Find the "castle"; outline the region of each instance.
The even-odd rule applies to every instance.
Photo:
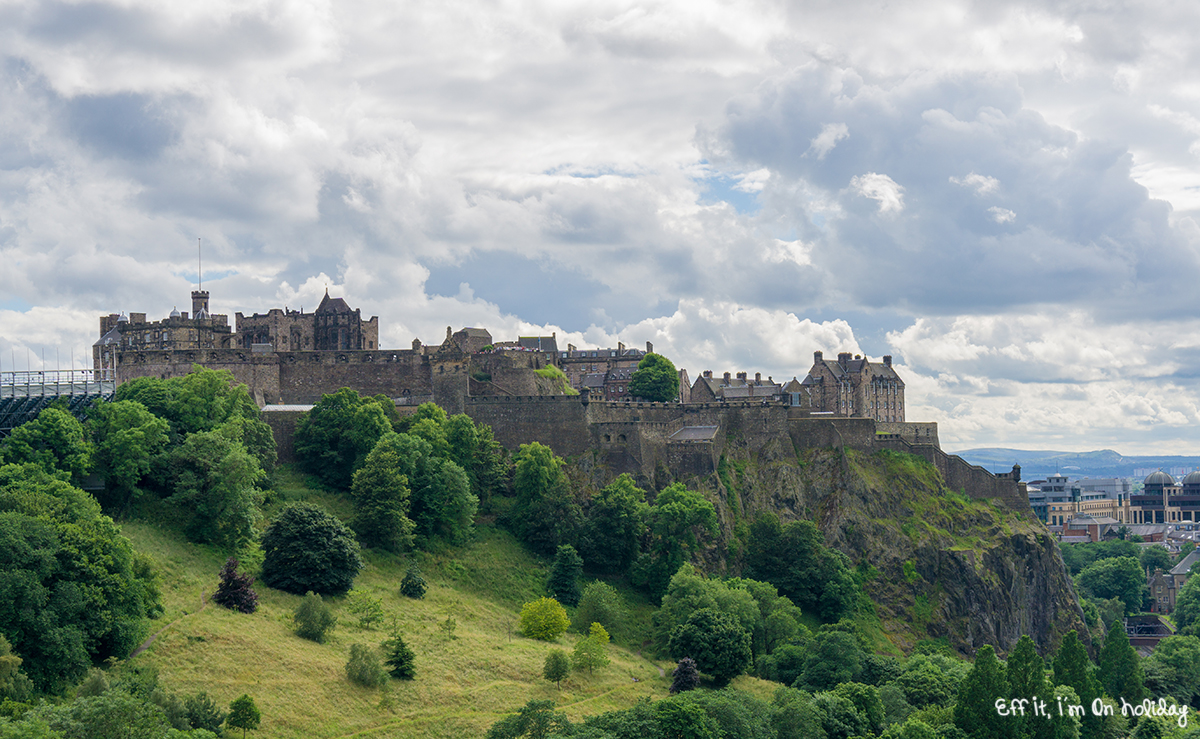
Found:
[[[559,352],[555,335],[496,342],[484,328],[447,329],[442,343],[429,347],[414,339],[410,349],[379,349],[377,316],[365,321],[340,298],[325,297],[315,313],[274,309],[265,314],[236,315],[236,331],[230,331],[227,318],[208,314],[208,293],[193,292],[193,318],[181,314],[147,324],[144,314],[112,315],[101,318],[101,337],[94,347],[94,368],[112,370],[118,384],[143,376],[170,377],[186,375],[194,365],[231,372],[236,381],[246,384],[275,430],[281,461],[291,455],[291,433],[298,416],[325,394],[347,386],[365,395],[386,395],[400,408],[433,401],[452,414],[463,413],[491,426],[498,441],[510,449],[533,440],[545,443],[563,457],[595,452],[614,473],[626,472],[652,479],[663,465],[685,474],[708,475],[715,471],[730,433],[754,450],[788,437],[796,449],[833,446],[871,451],[886,448],[922,455],[938,467],[949,485],[979,497],[1000,497],[1021,510],[1029,507],[1017,475],[993,475],[939,449],[936,423],[907,423],[904,413],[904,385],[886,356],[880,364],[845,353],[828,362],[819,351],[803,382],[795,378],[786,385],[743,372],[718,378],[706,370],[689,386],[682,370],[680,397],[668,403],[641,402],[629,395],[627,383],[639,360],[654,347],[581,350],[571,345]],[[537,372],[552,367],[561,369],[578,395],[569,393],[551,373]]]

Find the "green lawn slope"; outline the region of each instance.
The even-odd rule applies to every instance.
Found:
[[[524,638],[515,631],[521,604],[542,595],[548,566],[524,550],[506,531],[481,525],[473,544],[436,553],[414,553],[411,558],[365,553],[366,566],[354,585],[381,598],[389,620],[393,617],[417,658],[417,680],[410,682],[391,680],[387,690],[367,690],[348,682],[344,669],[352,643],[376,646],[387,636],[387,628],[360,629],[341,598],[329,599],[340,619],[326,644],[316,644],[293,635],[291,616],[300,598],[259,585],[260,609],[253,615],[238,614],[206,602],[225,556],[212,548],[188,543],[171,527],[136,519],[123,523],[123,530],[138,549],[153,558],[161,573],[165,616],[153,624],[154,640],[132,661],[157,668],[162,686],[183,696],[205,690],[223,705],[246,692],[254,698],[264,717],[257,737],[480,737],[495,720],[534,699],[552,699],[573,719],[630,706],[643,697],[666,697],[670,664],[653,662],[618,644],[610,645],[611,665],[592,674],[573,672],[560,689],[540,677],[545,656],[552,648],[571,650],[577,637],[570,633],[552,644]],[[418,562],[430,587],[423,601],[400,597],[399,584],[410,561]],[[295,476],[285,474],[280,486],[282,500],[311,496],[338,513],[349,512],[328,494],[306,491]],[[457,623],[450,639],[441,625],[450,617]]]

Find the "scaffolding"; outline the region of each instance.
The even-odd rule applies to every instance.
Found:
[[[82,418],[90,406],[98,399],[111,400],[116,388],[115,376],[112,370],[75,370],[12,371],[0,373],[0,436],[5,436],[14,428],[33,419],[44,409],[61,398],[67,399],[67,410],[77,417]]]

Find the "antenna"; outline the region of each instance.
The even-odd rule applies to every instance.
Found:
[[[201,240],[198,236],[198,290],[202,291],[202,261]]]

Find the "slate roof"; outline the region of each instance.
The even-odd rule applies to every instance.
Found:
[[[536,351],[551,352],[558,353],[556,337],[552,336],[539,336],[537,337],[518,337],[518,345],[522,348]]]
[[[682,428],[672,434],[668,439],[669,442],[687,442],[712,441],[716,436],[720,426],[691,426]]]
[[[1200,559],[1200,548],[1188,554],[1188,555],[1169,571],[1171,575],[1186,575],[1190,573],[1191,569]]]
[[[327,291],[316,311],[317,314],[342,313],[353,313],[353,312],[343,298],[331,298]]]

